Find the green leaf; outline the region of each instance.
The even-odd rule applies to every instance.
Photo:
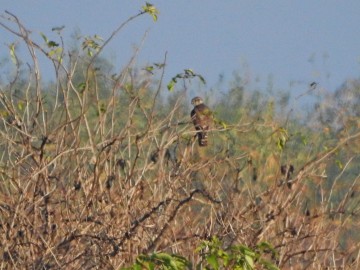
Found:
[[[301,135],[301,140],[304,146],[306,146],[308,143],[307,137],[305,135]]]
[[[105,113],[107,108],[106,109],[106,105],[103,103],[101,104],[100,105],[100,111],[101,113]]]
[[[252,268],[254,267],[254,262],[253,257],[249,255],[245,255],[245,260],[248,265]]]
[[[15,43],[13,43],[9,45],[10,52],[10,56],[13,63],[16,64],[17,64],[18,60],[17,62],[17,58],[15,52]]]
[[[261,259],[259,262],[260,264],[264,266],[265,269],[272,270],[279,270],[279,268],[277,266],[270,262],[266,260]]]
[[[48,45],[48,40],[46,36],[45,37],[45,33],[44,35],[41,31],[40,34],[44,40],[46,44],[47,43]]]
[[[195,74],[192,69],[186,69],[184,70],[185,74],[186,75],[191,76],[195,76]]]
[[[339,169],[343,169],[343,165],[341,161],[337,159],[335,162],[336,164],[339,168]]]
[[[227,124],[223,121],[219,120],[218,122],[225,130],[227,128]]]
[[[145,70],[150,73],[153,74],[154,66],[149,66],[145,67]]]
[[[176,79],[174,78],[168,83],[167,87],[169,91],[173,91],[174,87],[176,83]]]
[[[59,47],[55,49],[50,51],[48,54],[50,57],[54,55],[56,55],[60,56],[62,52],[62,48],[60,47]]]
[[[163,68],[165,65],[164,63],[154,63],[154,66],[158,68],[159,69]]]
[[[159,12],[154,5],[150,4],[151,3],[146,2],[146,5],[142,7],[143,12],[150,14],[155,22],[156,22],[158,18],[157,16],[159,13]]]
[[[80,93],[81,93],[85,90],[86,86],[86,83],[84,82],[80,83],[79,83],[77,87]]]
[[[82,49],[87,51],[88,56],[92,57],[93,55],[93,50],[95,51],[99,51],[101,47],[101,45],[99,44],[103,43],[103,39],[99,36],[98,35],[94,35],[94,37],[90,37],[88,36],[84,37],[84,41],[82,43]]]
[[[94,38],[100,41],[101,41],[105,40],[100,36],[96,34],[95,33]]]
[[[265,241],[261,242],[256,246],[260,251],[264,253],[265,252],[270,252],[274,255],[278,255],[277,254],[276,248],[275,250],[272,245]]]
[[[283,150],[285,146],[289,139],[289,137],[288,133],[286,129],[281,127],[278,130],[275,134],[278,136],[276,140],[277,147],[281,150]]]
[[[50,40],[50,42],[48,39],[45,35],[44,33],[40,32],[40,34],[49,48],[57,47],[60,45],[54,41]]]
[[[59,27],[54,27],[50,30],[54,31],[58,32],[58,33],[66,27],[63,25]]]
[[[182,269],[178,267],[176,260],[172,259],[171,261],[170,259],[169,265],[171,269],[175,270]]]
[[[153,260],[153,258],[158,259],[165,261],[170,261],[172,259],[171,255],[170,255],[166,253],[156,253],[151,256],[152,258]]]
[[[126,90],[127,91],[132,92],[133,90],[133,86],[134,88],[133,84],[129,83],[126,83],[124,86],[124,87]]]
[[[184,269],[188,266],[190,266],[190,262],[184,257],[179,255],[173,254],[172,257],[175,263],[177,268],[175,269]]]
[[[48,42],[47,43],[48,47],[57,47],[60,45],[54,41],[50,41]]]
[[[160,69],[164,68],[165,64],[163,63],[153,63],[153,65],[151,65],[147,66],[143,69],[152,74],[155,74],[152,72],[156,69]]]
[[[23,101],[19,101],[17,105],[19,110],[22,111],[23,111],[24,107],[24,102]]]
[[[206,257],[207,262],[214,268],[212,269],[216,269],[215,270],[219,269],[219,264],[217,258],[218,257],[214,254],[212,254]]]
[[[245,246],[241,246],[241,249],[243,253],[247,256],[255,257],[253,256],[255,256],[255,252],[251,249]]]
[[[197,75],[200,80],[203,84],[206,84],[206,82],[203,76],[202,76],[198,74],[199,75]]]

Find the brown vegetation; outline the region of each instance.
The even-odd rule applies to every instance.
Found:
[[[194,251],[202,240],[217,236],[225,247],[238,243],[251,247],[263,241],[269,242],[278,251],[278,256],[271,259],[282,269],[358,269],[360,265],[359,240],[359,168],[360,123],[358,116],[342,114],[341,126],[331,127],[319,124],[315,130],[289,120],[285,124],[275,116],[271,101],[257,100],[266,106],[252,106],[250,98],[233,105],[221,99],[213,107],[219,119],[209,135],[209,146],[200,148],[194,139],[195,131],[190,120],[186,86],[177,94],[173,92],[167,102],[161,95],[166,56],[163,65],[158,65],[158,76],[135,70],[132,59],[117,75],[111,76],[99,67],[104,64],[97,54],[87,55],[74,51],[67,57],[64,47],[56,52],[50,53],[61,46],[41,46],[31,39],[28,31],[15,16],[9,15],[10,20],[19,28],[18,32],[1,23],[7,30],[20,37],[30,52],[33,62],[27,71],[23,71],[20,61],[14,56],[16,68],[11,80],[5,85],[1,85],[0,234],[0,269],[116,269],[131,264],[138,254],[159,251],[180,254],[195,263],[199,261],[199,254]],[[36,56],[39,51],[52,62],[58,79],[46,88],[41,82],[39,64]],[[242,90],[229,91],[228,99],[235,100]],[[95,45],[88,50],[100,51]]]

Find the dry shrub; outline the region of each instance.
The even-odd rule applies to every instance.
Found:
[[[20,36],[31,53],[33,64],[28,73],[30,81],[20,84],[17,76],[1,92],[1,170],[0,195],[1,269],[117,269],[133,262],[138,254],[159,251],[181,254],[194,263],[199,262],[199,255],[194,250],[202,240],[217,236],[225,247],[239,243],[252,247],[263,241],[271,243],[278,252],[278,257],[272,259],[281,269],[359,269],[359,237],[356,231],[359,227],[359,175],[347,176],[352,182],[345,182],[337,201],[331,198],[339,192],[337,185],[358,156],[356,152],[345,161],[332,186],[327,186],[326,167],[334,165],[334,156],[359,141],[359,133],[346,134],[325,151],[312,150],[306,159],[282,165],[282,149],[278,150],[272,137],[281,127],[273,120],[263,123],[252,120],[234,125],[214,125],[208,148],[199,147],[193,138],[195,134],[188,115],[185,96],[181,95],[168,107],[161,104],[162,77],[166,62],[159,66],[160,82],[154,82],[152,77],[135,71],[132,59],[117,76],[109,78],[96,68],[97,55],[89,57],[79,54],[69,58],[65,66],[64,50],[56,58],[30,38],[29,32],[14,15],[9,15],[20,30],[14,34]],[[43,52],[54,65],[57,75],[56,91],[45,91],[40,80],[40,71],[35,51]],[[257,138],[262,131],[270,135],[244,147],[245,138]],[[20,96],[14,93],[19,84],[23,87]],[[83,74],[79,76],[78,66],[82,67]],[[109,91],[104,94],[102,87],[108,87]],[[272,150],[264,150],[268,145]]]

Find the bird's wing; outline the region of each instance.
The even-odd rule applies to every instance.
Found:
[[[212,122],[213,116],[212,112],[206,105],[202,104],[198,106],[197,105],[196,111],[198,116],[201,120],[201,125],[204,125],[209,126]]]

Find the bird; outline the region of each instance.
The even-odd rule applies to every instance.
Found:
[[[198,139],[199,146],[203,147],[208,145],[208,138],[207,133],[213,121],[213,114],[211,110],[204,103],[202,98],[200,97],[195,97],[191,100],[191,104],[195,106],[194,107],[190,114],[191,118],[196,130],[198,131],[196,135]]]

